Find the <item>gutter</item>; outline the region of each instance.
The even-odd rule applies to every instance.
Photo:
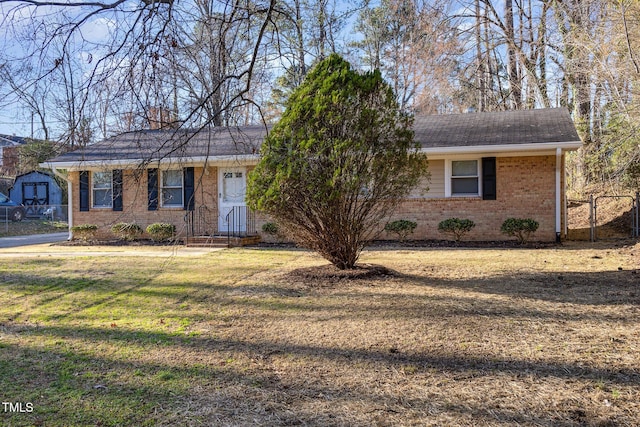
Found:
[[[531,155],[538,154],[542,151],[548,151],[551,153],[555,153],[557,149],[567,151],[576,150],[582,146],[582,141],[568,141],[564,142],[540,143],[489,145],[463,146],[454,146],[424,147],[419,150],[431,157],[436,156],[482,154],[489,153],[500,156],[519,155]]]
[[[207,156],[183,157],[169,157],[157,160],[158,159],[150,160],[154,165],[167,166],[171,166],[178,165],[182,167],[189,166],[196,166],[204,164],[211,166],[253,165],[257,164],[261,158],[258,154],[251,154],[247,155]],[[105,160],[106,159],[89,161],[81,160],[75,161],[47,162],[40,165],[50,169],[58,168],[76,171],[85,169],[90,170],[95,170],[104,169],[104,167],[125,169],[130,168],[137,168],[146,163],[149,163],[149,159],[138,158],[140,159]]]

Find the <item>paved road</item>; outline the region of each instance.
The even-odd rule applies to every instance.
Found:
[[[198,256],[222,250],[224,248],[191,248],[180,245],[156,246],[105,246],[95,245],[77,246],[55,245],[50,244],[67,240],[68,236],[67,232],[62,233],[46,234],[27,236],[21,236],[0,238],[0,257],[29,257],[52,256],[66,257],[83,256],[129,256],[152,257],[182,257]]]
[[[69,234],[68,232],[60,232],[62,233],[41,234],[37,235],[19,236],[0,238],[0,248],[9,248],[23,246],[52,243],[64,241],[68,238]]]

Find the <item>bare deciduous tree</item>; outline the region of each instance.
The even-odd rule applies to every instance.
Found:
[[[66,94],[66,124],[57,133],[66,134],[72,143],[81,122],[91,116],[102,115],[103,134],[111,112],[113,122],[128,120],[128,128],[149,125],[153,118],[148,117],[149,111],[171,111],[172,119],[191,125],[203,126],[220,124],[221,113],[239,106],[245,106],[258,62],[265,57],[264,37],[271,22],[276,0],[255,1],[247,0],[198,2],[203,7],[208,6],[208,14],[191,15],[193,2],[117,0],[112,2],[74,2],[25,0],[4,4],[2,26],[4,33],[21,42],[20,49],[5,50],[0,58],[0,64],[30,64],[32,70],[27,81],[13,86],[19,88],[49,84],[51,78],[61,70],[63,86],[55,95]],[[183,92],[177,87],[178,78],[183,77],[182,81],[194,81],[185,71],[186,67],[193,69],[193,61],[179,69],[178,57],[187,58],[190,45],[207,37],[211,40],[225,31],[235,31],[220,44],[209,44],[214,50],[208,59],[208,64],[218,64],[215,79],[209,73],[207,77],[213,85],[205,86],[203,76],[199,79],[198,98],[189,100],[189,90]],[[222,67],[229,56],[229,46],[243,49],[231,67]],[[218,16],[220,25],[214,27],[203,18]],[[105,93],[94,95],[106,85],[110,88],[108,100]],[[40,114],[44,123],[49,114],[42,108]],[[48,136],[52,135],[50,125],[46,124]],[[194,61],[200,67],[207,66],[201,61]],[[217,100],[226,89],[223,101]],[[23,98],[31,92],[22,91]],[[75,102],[68,102],[72,94]],[[177,111],[180,103],[183,111]]]

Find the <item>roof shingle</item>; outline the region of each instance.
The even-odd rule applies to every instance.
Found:
[[[567,110],[562,108],[544,109],[443,115],[417,116],[414,123],[415,138],[426,148],[461,146],[500,145],[546,143],[580,141],[574,125]]]
[[[415,139],[426,149],[450,147],[499,146],[522,144],[573,142],[580,141],[570,115],[565,108],[496,112],[422,116],[416,116],[414,122]],[[48,161],[49,164],[59,163],[122,160],[143,160],[150,161],[169,158],[187,158],[214,157],[258,154],[267,130],[264,126],[256,126],[208,128],[200,131],[188,130],[160,130],[128,132],[62,155]]]

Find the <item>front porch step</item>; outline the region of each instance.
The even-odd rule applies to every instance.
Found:
[[[206,247],[210,248],[221,247],[238,247],[250,245],[258,243],[262,238],[258,235],[253,236],[245,236],[241,237],[233,236],[229,238],[226,236],[195,236],[187,237],[185,243],[186,247]]]

